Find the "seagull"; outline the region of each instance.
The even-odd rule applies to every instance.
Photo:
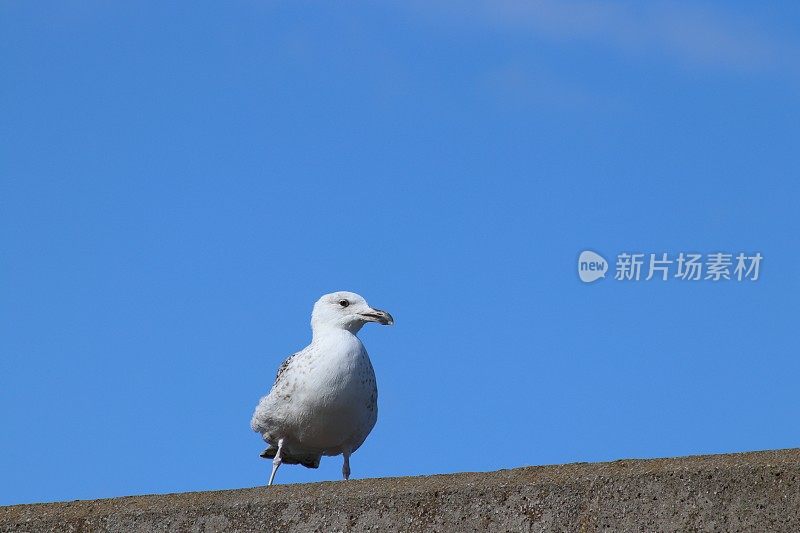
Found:
[[[377,417],[377,387],[374,371],[365,347],[356,335],[368,321],[390,326],[395,322],[389,313],[369,306],[364,298],[352,292],[340,291],[324,295],[315,303],[311,317],[312,341],[307,347],[287,358],[280,366],[270,392],[259,401],[251,420],[251,428],[262,436],[268,447],[259,456],[273,460],[268,486],[272,485],[280,464],[300,464],[308,468],[318,468],[321,456],[343,455],[342,475],[346,481],[350,475],[349,456],[360,447],[376,423]]]

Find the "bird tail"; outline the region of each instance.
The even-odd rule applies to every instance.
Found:
[[[299,455],[301,454],[290,454],[283,451],[281,461],[285,464],[299,464],[307,468],[315,469],[319,467],[321,456],[313,454]],[[260,457],[267,459],[274,459],[278,449],[276,445],[271,445],[261,453]]]

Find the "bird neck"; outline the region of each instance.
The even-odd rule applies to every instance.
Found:
[[[350,342],[361,343],[356,334],[360,328],[353,330],[337,327],[325,326],[317,324],[312,329],[312,343],[316,344],[332,342],[337,343]]]
[[[354,320],[346,322],[331,322],[319,319],[314,315],[312,315],[311,326],[313,338],[324,336],[339,335],[349,334],[355,336],[363,326],[365,322],[358,320]]]

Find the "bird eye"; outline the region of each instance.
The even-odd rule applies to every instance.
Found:
[[[339,301],[340,306],[344,308],[349,306],[350,304],[350,302],[348,300],[344,299]]]

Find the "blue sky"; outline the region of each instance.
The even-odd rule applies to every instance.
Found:
[[[310,306],[324,292],[352,289],[396,317],[395,328],[365,327],[362,334],[379,379],[380,422],[352,461],[353,477],[413,475],[560,463],[794,447],[800,445],[796,350],[800,109],[800,6],[796,3],[397,2],[333,6],[300,2],[10,2],[0,5],[0,422],[0,504],[254,486],[267,482],[269,463],[258,458],[263,443],[249,428],[250,414],[284,358],[308,343]],[[618,252],[760,252],[764,258],[757,282],[578,280],[576,257],[588,248],[612,260]],[[339,479],[340,458],[326,458],[318,471],[286,466],[277,476],[280,483]]]

